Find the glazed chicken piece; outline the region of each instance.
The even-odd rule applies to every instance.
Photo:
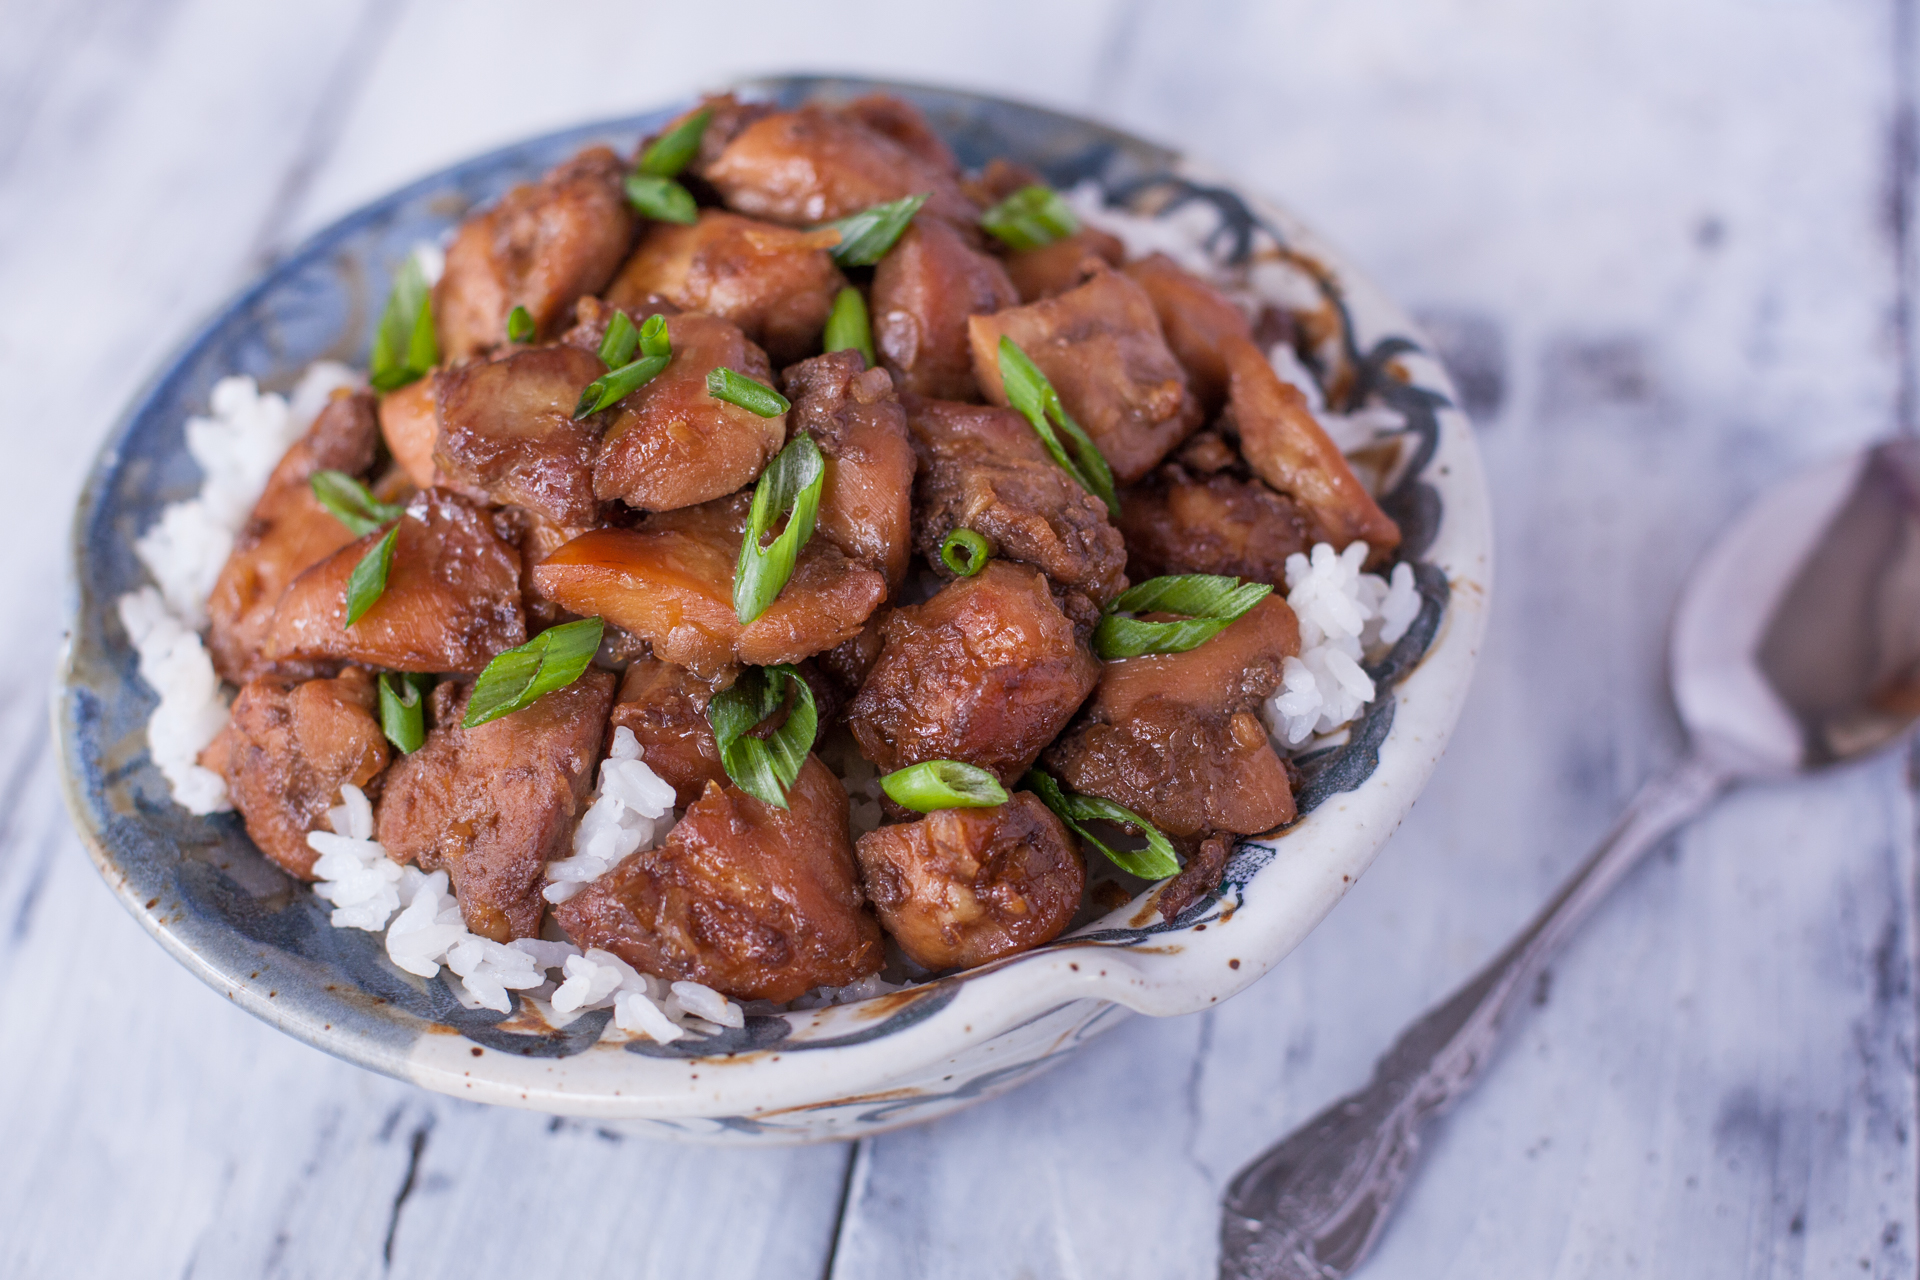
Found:
[[[687,669],[645,655],[629,664],[611,713],[611,728],[625,727],[634,733],[645,763],[660,778],[676,789],[676,808],[690,807],[704,792],[709,781],[725,787],[729,783],[706,712],[713,695],[732,684],[735,675],[731,670],[712,680],[700,678]]]
[[[1038,566],[1060,587],[1078,589],[1102,606],[1125,588],[1126,551],[1102,501],[1084,489],[1052,460],[1029,422],[1015,410],[912,398],[908,402],[908,425],[922,465],[915,489],[916,545],[936,573],[951,574],[938,558],[941,544],[954,529],[969,529],[985,538],[996,556]]]
[[[266,654],[271,661],[354,662],[381,670],[479,673],[493,656],[528,639],[520,600],[518,551],[499,536],[487,514],[446,490],[427,490],[411,499],[401,520],[384,593],[350,628],[345,625],[346,594],[352,571],[387,531],[383,528],[349,544],[295,578],[275,611]]]
[[[709,120],[702,132],[699,147],[687,170],[694,176],[702,175],[740,132],[756,121],[778,111],[777,107],[765,102],[742,102],[732,93],[706,96],[697,106],[670,121],[659,133],[646,138],[636,155],[636,159],[659,137],[673,130],[697,112],[708,112]]]
[[[432,461],[443,483],[484,493],[494,504],[514,504],[559,525],[588,526],[596,524],[599,507],[593,488],[594,465],[600,446],[601,422],[573,420],[572,413],[585,387],[607,371],[596,355],[566,344],[516,350],[497,359],[458,366],[434,376],[437,426]]]
[[[227,726],[201,753],[200,764],[222,775],[255,845],[279,866],[301,879],[312,880],[317,853],[305,842],[308,831],[328,829],[325,814],[339,802],[342,785],[365,787],[389,764],[389,748],[374,715],[376,696],[374,676],[363,668],[348,667],[336,678],[304,681],[274,677],[244,683],[235,699]]]
[[[883,575],[849,560],[829,540],[816,534],[802,549],[792,577],[768,609],[745,628],[738,622],[732,595],[735,566],[751,503],[751,494],[743,493],[700,506],[652,517],[639,529],[602,528],[569,542],[533,571],[540,594],[583,616],[597,616],[648,641],[657,657],[711,677],[735,662],[759,665],[797,661],[853,637],[887,594]]]
[[[1229,375],[1224,349],[1233,342],[1253,343],[1254,333],[1244,313],[1214,287],[1184,269],[1163,253],[1156,253],[1126,266],[1125,273],[1143,288],[1151,300],[1169,346],[1186,371],[1194,394],[1210,417],[1218,412],[1227,399]]]
[[[847,103],[842,110],[876,132],[891,138],[932,168],[954,174],[960,173],[959,161],[947,144],[931,127],[919,109],[907,101],[888,94],[876,93],[863,96]]]
[[[1167,463],[1141,484],[1122,494],[1118,524],[1126,543],[1128,572],[1136,581],[1163,575],[1195,573],[1228,575],[1285,588],[1286,557],[1311,550],[1310,523],[1292,500],[1274,492],[1258,479],[1243,479],[1223,471],[1197,478],[1179,463]]]
[[[923,605],[897,609],[886,622],[882,652],[849,710],[848,721],[863,753],[883,774],[925,760],[953,759],[989,770],[1010,786],[1030,767],[1043,748],[1062,730],[1097,682],[1100,666],[1088,647],[1083,630],[1055,602],[1044,576],[1035,569],[995,560],[976,576],[953,581]]]
[[[1103,797],[1135,811],[1175,839],[1186,840],[1214,831],[1256,835],[1292,821],[1295,811],[1288,776],[1257,713],[1261,703],[1279,687],[1284,659],[1298,653],[1298,623],[1283,598],[1270,596],[1214,638],[1186,652],[1138,657],[1104,663],[1098,688],[1079,721],[1046,751],[1043,763],[1072,791]]]
[[[1079,231],[1045,246],[1009,253],[1005,261],[1006,271],[1023,302],[1032,302],[1069,291],[1080,284],[1102,263],[1117,268],[1124,262],[1125,246],[1117,237],[1093,227],[1083,226]]]
[[[968,968],[1043,945],[1063,932],[1078,908],[1085,879],[1084,861],[1060,820],[1031,792],[1019,791],[1006,804],[991,808],[936,810],[918,821],[882,827],[861,837],[856,850],[866,891],[887,931],[911,959],[929,969]]]
[[[1096,443],[1120,484],[1137,482],[1201,423],[1201,409],[1187,388],[1186,376],[1168,348],[1147,294],[1125,275],[1102,268],[1084,283],[1056,297],[969,320],[975,377],[987,401],[1007,404],[998,364],[998,343],[1003,336],[1011,338],[1052,383],[1067,411]]]
[[[968,318],[1018,304],[1019,296],[999,261],[973,248],[953,225],[936,217],[918,217],[875,268],[870,306],[875,348],[903,391],[952,400],[978,400],[968,333]]]
[[[809,756],[787,796],[789,808],[774,808],[731,786],[711,785],[668,835],[662,848],[635,853],[554,910],[558,923],[579,946],[605,948],[643,972],[703,983],[734,999],[791,1000],[818,986],[844,986],[879,971],[884,959],[880,933],[856,882],[846,793],[838,779],[815,757]]]
[[[615,306],[629,307],[654,296],[666,298],[680,308],[710,314],[736,324],[750,340],[763,347],[775,365],[794,361],[819,348],[822,332],[836,293],[847,284],[828,251],[838,240],[831,231],[800,231],[715,209],[705,209],[693,225],[653,222],[607,292],[606,301]]]
[[[380,397],[378,408],[379,428],[395,463],[418,489],[448,486],[448,481],[440,472],[434,458],[439,432],[439,415],[436,372]]]
[[[333,400],[323,409],[305,435],[291,447],[276,466],[217,579],[208,603],[209,626],[207,646],[217,673],[227,682],[243,684],[274,669],[265,656],[276,606],[294,577],[353,541],[354,535],[314,497],[309,481],[316,471],[332,469],[360,477],[374,465],[377,431],[372,396],[357,394]],[[285,674],[314,675],[318,671],[294,663]]]
[[[1314,541],[1326,541],[1341,550],[1357,539],[1368,543],[1370,568],[1386,563],[1401,540],[1397,524],[1383,512],[1315,418],[1302,392],[1280,378],[1256,344],[1232,339],[1224,346],[1230,389],[1222,426],[1237,434],[1241,452],[1252,471],[1278,491],[1294,499],[1312,523]]]
[[[769,386],[773,380],[766,354],[731,323],[715,317],[689,313],[666,318],[673,358],[660,374],[603,413],[606,425],[593,477],[594,492],[601,500],[619,498],[632,506],[651,511],[669,511],[725,496],[754,481],[786,441],[786,416],[765,417],[709,395],[706,378],[713,369],[726,367]]]
[[[903,582],[912,551],[911,500],[916,460],[906,432],[906,413],[895,396],[893,380],[885,370],[867,370],[858,352],[843,351],[821,355],[787,368],[782,376],[785,392],[793,406],[788,418],[794,431],[810,435],[825,457],[825,474],[816,530],[852,559],[884,574],[891,588]]]
[[[857,694],[879,657],[884,645],[885,625],[892,612],[891,605],[881,604],[869,618],[857,635],[815,656],[811,661],[818,674],[831,684],[837,709],[843,713]]]
[[[605,738],[616,677],[610,672],[591,668],[570,685],[544,695],[528,707],[468,730],[460,726],[473,686],[461,681],[441,682],[431,693],[433,726],[422,748],[397,760],[387,777],[376,815],[376,836],[391,857],[430,872],[446,869],[469,931],[499,942],[538,935],[544,908],[541,892],[546,862],[568,856],[573,829],[588,803]]]
[[[923,192],[929,194],[925,212],[970,227],[979,213],[961,192],[955,168],[931,161],[918,147],[900,142],[901,120],[918,112],[901,102],[895,118],[884,132],[868,122],[873,113],[811,105],[762,117],[736,133],[714,160],[703,165],[698,173],[719,192],[727,206],[744,214],[794,226],[809,226],[843,217],[875,205]]]
[[[631,246],[635,221],[622,186],[626,166],[610,149],[593,146],[553,169],[540,182],[516,187],[492,207],[466,219],[447,251],[445,270],[433,293],[433,307],[443,360],[453,364],[507,343],[507,318],[515,306],[525,306],[535,323],[537,339],[555,335],[577,298],[600,292],[614,276]]]

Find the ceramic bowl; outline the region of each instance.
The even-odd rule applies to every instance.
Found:
[[[805,77],[749,82],[740,91],[790,104],[886,89],[916,101],[969,167],[1001,154],[1029,162],[1059,188],[1094,180],[1115,204],[1207,219],[1209,250],[1223,263],[1284,254],[1316,275],[1334,327],[1322,336],[1347,385],[1393,404],[1407,419],[1399,477],[1385,504],[1404,525],[1425,602],[1420,621],[1374,674],[1382,692],[1345,744],[1306,760],[1300,820],[1277,836],[1240,843],[1217,893],[1162,921],[1148,892],[1052,945],[1000,963],[845,1007],[749,1018],[745,1027],[702,1041],[601,1040],[605,1010],[554,1029],[523,1001],[508,1016],[461,1006],[440,979],[422,980],[390,964],[377,936],[329,926],[326,907],[255,851],[235,814],[198,818],[176,807],[146,753],[144,723],[153,705],[113,602],[145,581],[131,544],[165,505],[196,492],[199,472],[183,448],[183,427],[220,377],[241,372],[279,389],[321,356],[359,363],[390,273],[418,241],[440,239],[465,213],[593,141],[627,149],[683,106],[551,134],[458,165],[383,198],[320,232],[239,296],[198,333],[138,397],[96,461],[76,513],[70,633],[54,712],[70,806],[93,859],[128,909],[193,973],[251,1013],[336,1056],[453,1096],[635,1126],[656,1134],[730,1142],[836,1139],[926,1120],[1014,1086],[1130,1014],[1187,1014],[1234,996],[1279,962],[1341,900],[1412,805],[1446,744],[1469,683],[1488,605],[1490,530],[1481,462],[1445,374],[1405,315],[1286,212],[1162,147],[1085,120],[979,95],[873,82]]]

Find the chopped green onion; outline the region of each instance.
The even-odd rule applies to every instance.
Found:
[[[1122,870],[1147,880],[1161,880],[1177,874],[1181,867],[1171,841],[1153,825],[1132,811],[1103,798],[1066,792],[1052,776],[1035,767],[1024,776],[1022,784],[1033,791],[1064,823]],[[1088,821],[1106,821],[1138,832],[1146,838],[1147,848],[1136,851],[1118,851],[1096,837],[1082,824]]]
[[[825,327],[823,346],[826,352],[853,350],[862,354],[868,368],[878,364],[872,339],[868,310],[864,299],[856,288],[848,287],[840,290],[836,296]]]
[[[982,571],[992,557],[991,547],[982,535],[967,529],[955,529],[946,536],[939,550],[939,556],[943,564],[961,578],[971,577]]]
[[[671,354],[670,337],[665,316],[657,313],[648,317],[641,325],[638,332],[638,348],[642,357],[665,357]]]
[[[694,198],[686,188],[671,178],[635,172],[628,175],[624,185],[629,200],[637,211],[653,220],[691,225],[698,220],[698,210]]]
[[[425,740],[424,707],[425,694],[432,688],[432,677],[415,673],[382,672],[378,682],[380,717],[383,733],[402,753],[410,754],[419,749]]]
[[[894,244],[931,193],[921,193],[874,206],[824,225],[840,232],[840,242],[829,251],[841,266],[868,266],[878,262]]]
[[[1048,186],[1035,184],[1015,192],[982,214],[980,221],[983,228],[1014,250],[1019,251],[1039,248],[1074,234],[1079,228],[1078,220],[1062,198]]]
[[[922,813],[954,808],[987,808],[1007,803],[1009,796],[994,774],[971,764],[950,760],[934,760],[916,764],[889,774],[880,779],[880,785],[889,797],[904,807]]]
[[[431,289],[418,255],[410,254],[400,267],[375,332],[369,359],[369,382],[382,393],[395,390],[425,376],[440,360],[432,313]]]
[[[386,588],[399,528],[398,521],[357,563],[350,576],[345,599],[346,614],[345,626],[350,628],[380,599]]]
[[[785,413],[792,407],[787,399],[766,385],[728,368],[719,367],[710,371],[707,378],[707,389],[710,396],[735,405],[763,417],[774,417]]]
[[[667,367],[670,356],[646,356],[613,370],[591,383],[584,389],[572,415],[575,420],[583,419],[604,410],[649,382]]]
[[[614,370],[626,365],[634,359],[634,353],[638,343],[638,334],[631,320],[624,311],[616,308],[598,349],[599,357],[608,370]]]
[[[528,310],[523,305],[517,305],[510,311],[507,321],[507,333],[510,341],[517,343],[527,343],[534,335],[536,326]]]
[[[597,616],[553,627],[522,645],[496,655],[477,678],[461,726],[470,729],[528,707],[545,694],[568,686],[586,671],[601,642],[605,624]]]
[[[786,789],[795,781],[815,740],[818,715],[810,686],[793,665],[781,664],[762,668],[748,667],[731,687],[713,696],[706,712],[726,772],[740,789],[771,806],[787,809]],[[784,708],[787,713],[783,721],[768,733],[756,733],[762,724]]]
[[[998,361],[1007,401],[1029,419],[1053,460],[1084,488],[1102,499],[1112,516],[1118,514],[1119,504],[1110,467],[1087,433],[1067,414],[1054,387],[1012,339],[1002,335],[998,350]],[[1072,457],[1056,434],[1055,427],[1067,436],[1072,446]]]
[[[824,482],[824,461],[812,438],[802,433],[787,444],[758,478],[750,510],[749,523],[741,544],[733,591],[737,618],[743,625],[753,622],[773,603],[792,575],[799,552],[813,532]],[[785,529],[764,548],[760,544],[780,515],[791,509]]]
[[[1183,652],[1197,647],[1243,616],[1274,590],[1270,584],[1247,582],[1228,576],[1193,574],[1158,577],[1139,583],[1120,595],[1097,625],[1091,641],[1097,656],[1107,660]],[[1159,612],[1187,615],[1180,621],[1151,622],[1120,614]]]
[[[357,537],[365,536],[383,525],[399,518],[404,507],[378,501],[367,487],[357,479],[337,470],[320,470],[312,474],[309,483],[315,498],[342,524]]]
[[[668,178],[676,177],[691,161],[697,152],[704,132],[713,114],[710,109],[695,112],[653,141],[641,155],[635,169],[637,173]]]

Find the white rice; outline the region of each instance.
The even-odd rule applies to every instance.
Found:
[[[140,675],[161,697],[148,724],[149,750],[178,804],[198,815],[232,808],[223,778],[197,764],[197,755],[225,724],[229,704],[198,633],[206,624],[205,602],[273,468],[338,388],[364,385],[363,376],[341,364],[320,362],[308,369],[289,400],[260,390],[249,377],[224,378],[212,391],[209,416],[189,420],[186,445],[205,476],[197,497],[168,507],[134,547],[156,584],[122,596],[117,609],[138,654]],[[508,1012],[511,991],[521,991],[554,1025],[566,1025],[588,1010],[611,1009],[613,1028],[662,1043],[743,1026],[747,1008],[766,1013],[782,1008],[761,1000],[737,1004],[707,986],[642,974],[610,952],[540,938],[497,943],[468,932],[445,870],[429,873],[394,862],[374,837],[373,808],[359,787],[345,786],[324,830],[306,837],[317,854],[315,895],[332,904],[331,925],[379,933],[394,964],[425,979],[449,970],[449,988],[464,1005]],[[1403,636],[1421,608],[1411,566],[1397,565],[1389,579],[1360,572],[1369,550],[1357,542],[1338,555],[1328,543],[1288,559],[1287,600],[1299,618],[1302,652],[1285,663],[1282,686],[1262,709],[1271,730],[1288,750],[1341,731],[1376,695],[1360,660]],[[563,903],[637,850],[659,847],[676,821],[673,790],[646,765],[633,732],[618,728],[567,858],[548,863],[544,898]],[[1200,201],[1161,220],[1109,209],[1092,183],[1066,194],[1084,220],[1120,236],[1132,257],[1158,251],[1206,277],[1216,270],[1202,244],[1218,218]],[[1268,354],[1280,376],[1301,389],[1324,428],[1343,450],[1357,449],[1406,425],[1398,413],[1377,404],[1347,416],[1329,413],[1318,383],[1288,344],[1277,344]],[[856,839],[884,822],[877,768],[850,753],[833,763],[849,789],[851,831]],[[1289,263],[1260,263],[1250,273],[1259,297],[1309,311],[1323,304],[1312,279]],[[811,1009],[866,1000],[905,987],[875,974],[845,987],[817,989],[783,1007]],[[414,250],[429,281],[438,279],[445,259],[438,248],[424,244]],[[1256,301],[1228,292],[1251,311]]]
[[[543,896],[549,903],[563,903],[635,851],[658,847],[673,824],[674,789],[658,777],[643,759],[637,739],[629,727],[616,728],[608,756],[601,764],[597,794],[573,834],[571,857],[549,863]]]
[[[1287,600],[1299,620],[1301,652],[1284,662],[1282,687],[1265,703],[1264,712],[1270,730],[1290,749],[1343,728],[1372,701],[1377,690],[1359,663],[1369,649],[1393,644],[1406,632],[1419,613],[1421,603],[1410,564],[1396,564],[1389,579],[1360,571],[1370,551],[1365,543],[1354,542],[1339,554],[1327,542],[1314,545],[1310,555],[1294,554],[1286,561]]]

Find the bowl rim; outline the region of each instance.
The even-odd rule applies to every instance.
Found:
[[[1444,497],[1444,517],[1423,559],[1444,573],[1451,596],[1426,654],[1394,686],[1394,709],[1371,773],[1357,790],[1335,794],[1284,833],[1243,845],[1267,856],[1209,912],[1183,912],[1182,925],[1139,930],[1152,915],[1148,894],[1052,946],[864,1003],[788,1016],[797,1026],[792,1041],[718,1056],[681,1057],[595,1051],[561,1058],[486,1052],[459,1035],[390,1036],[366,1033],[366,1018],[336,1017],[322,1004],[286,1001],[205,954],[181,915],[150,901],[121,867],[95,814],[81,755],[73,642],[84,621],[86,548],[126,441],[232,317],[244,313],[307,263],[402,206],[541,149],[654,127],[693,101],[536,135],[448,166],[394,189],[322,227],[221,305],[162,363],[132,400],[96,456],[77,503],[68,568],[67,633],[51,705],[65,797],[90,855],[127,910],[196,976],[256,1016],[336,1056],[455,1096],[558,1113],[614,1118],[745,1116],[842,1104],[1080,1001],[1108,1002],[1159,1017],[1197,1011],[1240,992],[1285,957],[1358,880],[1424,787],[1459,716],[1484,632],[1492,578],[1489,498],[1478,452],[1450,381],[1413,321],[1342,254],[1277,204],[1168,148],[1083,117],[987,94],[848,76],[751,77],[725,87],[745,95],[826,99],[876,91],[989,106],[1162,157],[1168,171],[1233,192],[1338,281],[1358,331],[1403,336],[1417,345],[1397,356],[1406,380],[1439,396],[1437,447],[1421,473]],[[1132,942],[1088,940],[1089,930],[1133,927]],[[1257,875],[1261,893],[1245,893]]]

